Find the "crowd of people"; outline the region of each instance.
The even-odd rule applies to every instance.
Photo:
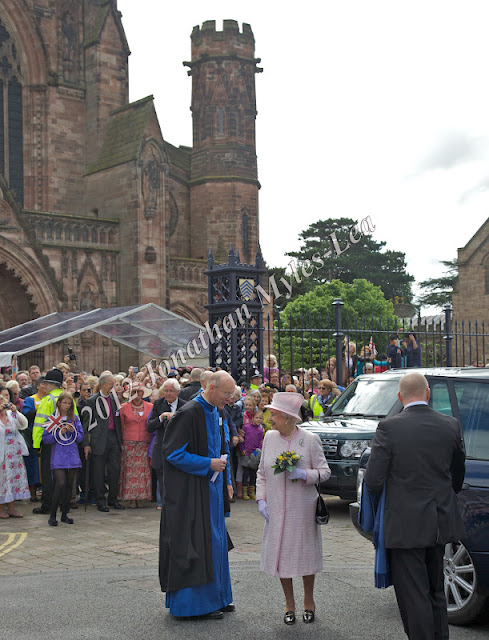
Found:
[[[213,370],[187,367],[170,371],[167,376],[160,375],[156,367],[129,368],[127,372],[75,372],[76,364],[68,354],[55,368],[43,372],[35,365],[18,372],[14,379],[5,373],[0,388],[3,457],[17,462],[5,462],[0,471],[2,502],[1,517],[22,517],[14,507],[15,500],[27,498],[34,502],[41,501],[33,513],[49,514],[49,524],[57,526],[56,511],[60,506],[62,522],[73,522],[67,513],[88,501],[104,513],[110,509],[137,508],[152,500],[162,509],[163,436],[168,420],[186,402],[202,393]],[[249,371],[223,409],[228,428],[233,494],[232,499],[254,500],[256,493],[256,477],[264,434],[272,427],[269,407],[276,392],[299,393],[304,397],[299,409],[301,421],[321,419],[344,389],[357,375],[382,371],[390,367],[421,366],[421,351],[413,333],[400,342],[398,334],[391,334],[386,354],[378,355],[372,345],[363,345],[357,355],[357,345],[346,336],[343,347],[343,373],[340,381],[336,371],[336,357],[329,358],[323,368],[301,368],[288,372],[279,370],[276,357],[271,353],[264,359],[263,376],[257,368]]]
[[[49,514],[49,524],[57,526],[56,511],[60,507],[62,521],[72,523],[68,513],[87,501],[104,513],[110,509],[137,508],[154,499],[161,511],[163,436],[167,422],[184,403],[203,392],[213,369],[175,369],[166,376],[155,374],[146,367],[116,373],[74,372],[68,355],[64,361],[44,372],[34,365],[17,373],[14,380],[6,373],[0,386],[3,457],[16,462],[6,463],[0,468],[2,517],[22,517],[13,504],[18,498],[42,503],[34,508],[34,514]],[[252,370],[248,379],[235,388],[224,409],[229,435],[234,493],[232,497],[247,500],[255,498],[256,475],[264,433],[271,428],[270,411],[264,407],[271,403],[274,394],[282,390],[295,393],[310,385],[311,393],[306,392],[301,407],[301,418],[318,418],[343,389],[326,377],[320,380],[316,369],[310,371],[298,370],[296,375],[279,375],[274,355],[266,357],[265,370],[268,376],[264,382],[259,370]],[[15,442],[16,452],[10,451]]]
[[[69,358],[45,372],[34,366],[0,383],[0,519],[24,517],[16,507],[17,500],[40,501],[32,513],[49,515],[48,525],[58,526],[57,514],[60,509],[62,523],[75,524],[71,512],[81,504],[91,503],[101,512],[146,506],[153,500],[161,512],[159,578],[171,614],[178,618],[201,616],[215,620],[234,610],[228,555],[233,546],[224,522],[233,500],[254,500],[265,522],[262,545],[261,570],[280,579],[285,601],[285,625],[296,623],[293,578],[302,577],[304,598],[303,623],[314,623],[316,608],[314,597],[315,575],[322,570],[322,540],[316,517],[317,486],[331,475],[318,435],[298,425],[306,419],[318,419],[343,390],[335,375],[335,362],[331,358],[325,369],[299,369],[290,373],[279,372],[274,354],[265,358],[264,376],[255,368],[240,385],[224,370],[193,368],[171,370],[167,376],[155,375],[151,367],[125,372],[72,372]],[[400,520],[407,517],[405,529],[385,518],[385,546],[390,548],[391,574],[407,636],[414,638],[448,637],[443,584],[443,543],[460,539],[463,529],[456,508],[455,492],[459,491],[463,480],[464,451],[460,425],[456,419],[440,416],[428,408],[429,388],[423,375],[414,372],[402,378],[398,392],[406,412],[379,424],[365,478],[367,491],[378,496],[374,502],[387,512],[394,490],[410,491],[399,479],[398,449],[413,447],[413,454],[401,462],[411,474],[420,475],[416,456],[427,449],[411,436],[423,416],[430,451],[437,442],[437,463],[423,469],[427,497],[412,503],[422,511],[426,502],[439,502],[451,517],[433,517],[426,526],[409,518],[410,500],[396,501]],[[397,366],[404,355],[397,335],[391,335],[386,359],[377,359],[370,347],[363,347],[357,357],[354,343],[344,340],[345,384],[371,366]],[[412,335],[410,366],[419,366],[420,351]],[[419,585],[430,582],[429,594],[420,594]],[[441,430],[445,449],[440,463]],[[408,568],[413,574],[408,582],[403,578]]]

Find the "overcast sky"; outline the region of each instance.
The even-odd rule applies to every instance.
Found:
[[[190,59],[190,36],[193,26],[214,18],[220,30],[224,18],[250,23],[256,39],[256,57],[262,58],[263,73],[256,76],[258,117],[256,129],[260,190],[260,243],[269,266],[287,265],[285,253],[299,248],[298,234],[316,220],[346,216],[359,220],[369,215],[376,226],[375,240],[385,240],[389,249],[406,251],[408,271],[419,281],[443,273],[439,261],[453,259],[489,216],[489,39],[487,35],[489,5],[487,1],[400,2],[363,0],[303,0],[299,2],[188,0],[180,4],[151,0],[118,0],[130,49],[130,96],[131,102],[153,93],[163,137],[174,145],[191,145],[191,80],[181,62]]]

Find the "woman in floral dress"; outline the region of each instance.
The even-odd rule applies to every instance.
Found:
[[[0,391],[0,518],[16,517],[20,518],[24,516],[15,509],[15,501],[30,498],[30,494],[23,455],[28,455],[28,449],[22,436],[19,431],[27,427],[27,420],[7,398],[8,390],[3,387]]]
[[[131,391],[125,393],[128,397],[131,393],[131,400],[121,407],[120,414],[122,429],[123,442],[121,460],[121,470],[119,486],[119,499],[129,501],[129,508],[143,507],[142,500],[151,500],[152,492],[151,469],[148,456],[148,451],[151,435],[147,430],[146,425],[153,406],[150,402],[145,402],[143,398],[151,396],[152,391],[139,382],[132,384]]]

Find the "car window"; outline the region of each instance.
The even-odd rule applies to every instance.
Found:
[[[451,404],[449,396],[448,385],[447,381],[437,381],[432,383],[431,390],[432,408],[436,411],[446,415],[453,416]]]
[[[368,376],[363,378],[359,378],[350,385],[334,404],[330,415],[364,415],[380,417],[385,417],[390,412],[397,400],[397,393],[399,382],[398,377],[385,376],[385,379],[373,379]]]
[[[454,388],[459,407],[460,418],[464,434],[464,438],[467,458],[479,460],[489,460],[489,384],[485,383],[467,380],[454,380]]]

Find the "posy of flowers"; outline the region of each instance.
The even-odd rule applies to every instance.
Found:
[[[271,468],[275,469],[274,476],[285,471],[293,471],[294,468],[298,463],[302,456],[299,455],[293,451],[286,451],[282,453],[276,458],[275,463]]]

